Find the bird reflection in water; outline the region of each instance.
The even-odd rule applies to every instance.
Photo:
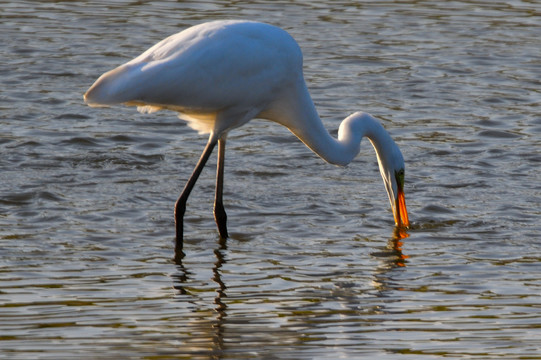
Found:
[[[379,297],[387,297],[388,291],[393,290],[402,290],[401,284],[393,279],[394,270],[406,267],[409,256],[403,253],[403,248],[404,244],[403,240],[410,236],[407,232],[405,228],[400,227],[396,227],[393,232],[392,236],[389,240],[385,248],[380,251],[371,253],[371,255],[381,260],[381,263],[375,270],[373,285],[377,291]]]
[[[226,291],[227,287],[222,279],[221,270],[222,266],[226,263],[227,239],[220,237],[218,242],[218,246],[214,251],[216,260],[212,269],[213,275],[212,279],[218,286],[216,290],[216,295],[214,299],[215,308],[214,306],[215,315],[209,323],[203,326],[212,340],[212,354],[222,354],[224,347],[224,342],[225,320],[227,316],[227,306],[222,299],[226,297]],[[193,275],[184,264],[183,261],[185,255],[181,248],[176,248],[174,260],[177,266],[178,272],[173,276],[175,280],[174,289],[177,290],[179,295],[185,295],[190,296],[192,293],[187,285],[190,281],[190,277]],[[199,323],[196,328],[201,329],[201,323]]]
[[[183,340],[185,350],[190,347],[195,352],[200,352],[202,347],[212,355],[219,357],[224,353],[226,345],[225,339],[226,335],[231,337],[232,327],[227,321],[230,310],[226,300],[228,288],[222,277],[223,268],[228,259],[227,239],[220,237],[214,250],[215,260],[212,269],[212,279],[214,283],[209,289],[206,281],[197,285],[196,275],[190,272],[183,261],[184,255],[182,251],[178,251],[175,259],[178,271],[174,276],[175,280],[174,287],[178,292],[179,298],[189,306],[196,306],[192,311],[194,315],[188,329],[183,329],[191,334],[200,334],[197,340],[192,337]],[[397,273],[396,271],[406,266],[408,257],[403,251],[404,241],[409,235],[404,228],[396,227],[386,245],[381,247],[380,251],[371,254],[381,261],[373,276],[373,282],[377,297],[389,298],[391,290],[400,290],[401,286],[394,277]],[[349,314],[359,312],[359,297],[352,292],[351,296],[339,297],[346,300],[343,305]],[[211,309],[206,306],[211,304],[210,298],[205,300],[205,295],[214,296],[214,304]],[[383,305],[374,311],[385,311]],[[239,321],[234,315],[235,320],[229,322],[235,323]],[[350,288],[346,291],[354,291],[354,288]]]
[[[392,249],[395,255],[395,265],[401,267],[406,266],[406,260],[410,256],[405,255],[402,250],[403,242],[402,240],[410,236],[409,235],[404,227],[396,227],[393,233],[393,237],[389,240],[388,244],[388,248]]]
[[[219,288],[217,291],[217,295],[215,298],[214,302],[217,306],[215,309],[218,315],[216,316],[217,322],[216,327],[222,330],[223,320],[227,316],[226,309],[227,311],[227,306],[222,300],[223,297],[227,297],[226,292],[227,287],[222,280],[221,275],[221,268],[226,262],[225,254],[227,250],[227,239],[220,237],[219,242],[219,249],[214,250],[217,260],[214,265],[213,270],[213,276],[212,280],[218,284]]]
[[[371,255],[380,259],[383,260],[381,265],[377,267],[382,273],[387,271],[393,268],[400,267],[405,267],[409,256],[403,253],[403,240],[410,236],[405,228],[399,227],[395,227],[395,228],[391,237],[388,241],[386,246],[382,249],[378,251],[371,253]]]

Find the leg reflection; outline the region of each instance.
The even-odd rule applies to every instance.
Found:
[[[223,299],[227,297],[226,292],[227,288],[222,279],[221,272],[221,268],[226,262],[226,255],[227,249],[226,238],[220,237],[219,244],[219,248],[214,251],[217,260],[213,269],[213,280],[218,284],[217,295],[214,300],[215,305],[216,317],[215,322],[213,326],[215,330],[214,339],[214,348],[223,351],[224,347],[224,342],[225,322],[227,315],[227,306]]]
[[[227,296],[226,292],[227,287],[222,279],[222,268],[227,260],[227,239],[220,237],[218,242],[218,246],[214,251],[216,260],[212,269],[212,280],[216,285],[209,288],[208,280],[200,281],[196,279],[197,275],[190,271],[188,269],[184,263],[184,254],[181,250],[176,253],[174,259],[177,266],[177,272],[173,277],[175,281],[173,287],[178,291],[179,299],[193,309],[189,312],[195,316],[186,323],[190,325],[190,329],[186,329],[186,324],[183,325],[186,333],[200,334],[203,336],[198,341],[197,346],[206,348],[205,352],[213,356],[210,358],[220,357],[224,350],[225,323],[227,315],[227,305],[224,300]],[[212,311],[208,307],[210,301],[206,295],[215,294],[214,301],[215,306]],[[189,348],[190,339],[184,344]],[[194,338],[190,340],[198,340]]]
[[[178,291],[180,295],[187,295],[188,293],[185,286],[189,279],[191,274],[189,270],[185,267],[182,261],[184,259],[185,255],[183,251],[181,245],[180,249],[176,248],[175,253],[173,260],[177,266],[177,273],[172,275],[174,280],[173,288]]]

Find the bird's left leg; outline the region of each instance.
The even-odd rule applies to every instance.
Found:
[[[220,236],[224,239],[228,237],[227,224],[227,217],[223,203],[223,194],[224,172],[225,147],[226,143],[226,139],[225,135],[218,140],[218,153],[217,166],[216,185],[216,189],[214,207],[214,215]]]
[[[177,244],[177,250],[182,250],[183,236],[183,219],[186,208],[187,200],[200,174],[217,142],[216,138],[211,134],[208,142],[192,174],[184,188],[175,205],[176,238]]]

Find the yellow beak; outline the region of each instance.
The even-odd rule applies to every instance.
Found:
[[[394,212],[395,223],[397,227],[409,227],[409,222],[406,205],[405,198],[405,196],[403,191],[404,190],[399,188],[397,197],[395,213]]]

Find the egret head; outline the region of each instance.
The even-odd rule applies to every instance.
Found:
[[[388,194],[394,217],[395,223],[397,227],[409,227],[409,222],[404,193],[405,173],[405,163],[401,152],[398,146],[388,137],[389,141],[387,144],[386,151],[381,151],[376,150],[378,154],[378,160],[380,171],[382,177]]]
[[[359,143],[363,136],[367,137],[375,149],[378,161],[380,172],[388,194],[394,217],[396,226],[401,228],[405,228],[409,227],[409,221],[405,201],[404,191],[405,169],[405,164],[403,156],[398,146],[384,128],[381,123],[369,114],[361,112],[356,112],[344,120],[340,127],[338,136],[340,141],[345,142],[351,145],[353,150],[349,153],[356,154],[359,152]]]
[[[394,183],[393,187],[396,186],[396,193],[390,194],[389,195],[391,203],[396,226],[401,227],[409,227],[409,221],[406,206],[404,191],[404,180],[405,172],[403,167],[399,170],[394,172]]]

